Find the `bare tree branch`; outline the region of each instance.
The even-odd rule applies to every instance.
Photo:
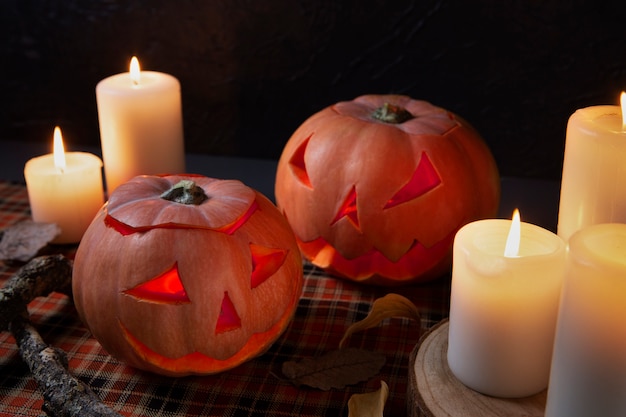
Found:
[[[27,304],[38,296],[45,296],[52,292],[70,287],[72,272],[72,262],[60,254],[34,258],[9,279],[0,291],[0,331],[10,330],[15,338],[22,358],[28,366],[44,397],[43,411],[50,417],[120,417],[120,415],[104,405],[91,389],[69,373],[66,354],[61,350],[48,346],[43,340],[28,318]]]
[[[72,269],[72,261],[61,255],[49,255],[35,258],[22,267],[18,272],[9,279],[0,291],[0,331],[7,330],[10,322],[24,311],[27,304],[37,297],[49,295],[52,291],[68,291],[71,285]]]

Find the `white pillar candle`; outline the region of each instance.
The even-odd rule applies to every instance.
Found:
[[[450,316],[449,321],[448,363],[453,374],[465,385],[481,393],[498,397],[525,397],[541,391],[547,387],[559,299],[565,264],[565,242],[556,235],[536,225],[521,222],[521,235],[517,257],[504,256],[507,236],[513,222],[502,219],[491,219],[470,223],[459,230],[454,241]]]
[[[626,158],[626,131],[623,127],[622,112],[618,106],[595,106],[578,110],[570,117],[567,128],[558,220],[558,234],[567,241],[574,232],[586,226],[599,223],[626,222]]]
[[[576,233],[570,238],[567,265],[558,320],[545,417],[622,417],[626,415],[626,224],[601,224],[590,226]]]
[[[96,88],[97,104],[106,182],[109,194],[119,185],[137,175],[170,174],[184,173],[185,169],[182,112],[180,84],[176,78],[168,74],[151,71],[140,71],[135,57],[130,72],[114,75],[99,82]]]
[[[96,156],[90,153],[78,152],[64,153],[62,146],[60,129],[55,128],[55,140],[56,144],[54,154],[49,154],[31,159],[25,164],[24,173],[33,220],[37,222],[56,223],[62,232],[52,242],[61,244],[78,242],[104,202],[104,197],[101,171],[103,162]]]

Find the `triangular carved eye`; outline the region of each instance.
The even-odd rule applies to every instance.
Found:
[[[155,278],[146,282],[140,284],[131,289],[124,291],[124,293],[143,301],[148,301],[158,303],[176,304],[191,303],[188,297],[179,275],[177,264],[174,264],[171,268],[166,271]]]
[[[337,214],[333,220],[331,224],[332,225],[339,221],[342,217],[347,217],[357,230],[361,230],[360,229],[357,210],[357,196],[355,187],[353,186],[340,208]]]
[[[283,249],[276,249],[254,244],[250,244],[250,248],[252,257],[252,263],[251,288],[255,288],[264,282],[276,272],[283,264],[287,256],[287,250]]]
[[[420,160],[411,178],[392,198],[388,200],[384,208],[387,209],[417,198],[439,185],[442,182],[440,177],[426,153],[422,153]]]
[[[305,155],[306,149],[309,143],[310,137],[309,137],[303,142],[302,142],[294,152],[289,162],[292,171],[298,180],[306,186],[312,189],[312,185],[309,178],[305,162]]]
[[[224,292],[224,297],[222,301],[220,313],[218,319],[216,326],[215,333],[218,334],[230,331],[235,330],[241,327],[241,320],[237,312],[233,303],[228,295],[228,292]]]

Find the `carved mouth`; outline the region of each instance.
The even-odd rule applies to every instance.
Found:
[[[173,376],[194,375],[205,375],[218,373],[235,367],[242,363],[259,355],[263,350],[258,347],[264,345],[266,350],[280,334],[284,326],[284,322],[292,317],[287,314],[267,331],[253,334],[242,348],[229,358],[217,359],[198,352],[193,352],[177,358],[170,358],[156,352],[142,342],[135,336],[119,321],[120,327],[125,339],[140,359],[140,363],[135,363],[134,366],[143,369]]]
[[[313,264],[321,268],[337,275],[349,278],[356,281],[362,281],[374,278],[372,282],[387,285],[402,284],[406,279],[421,276],[425,279],[437,277],[443,273],[448,266],[449,257],[456,230],[428,249],[416,240],[406,253],[396,261],[391,261],[375,248],[355,258],[348,259],[343,256],[329,243],[321,237],[307,243],[297,239],[302,252],[306,254]]]

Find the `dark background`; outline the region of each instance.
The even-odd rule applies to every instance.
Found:
[[[367,93],[399,93],[426,100],[463,116],[481,132],[495,156],[502,175],[546,179],[560,179],[567,118],[578,108],[599,104],[617,104],[620,91],[626,87],[626,15],[620,2],[580,1],[425,0],[419,1],[211,0],[91,0],[2,0],[0,7],[0,37],[2,56],[0,83],[2,140],[51,142],[53,126],[60,125],[69,150],[80,150],[81,146],[100,146],[94,86],[103,78],[127,70],[131,55],[138,55],[143,69],[170,73],[181,81],[186,149],[189,153],[277,159],[290,135],[307,117],[331,104]]]

